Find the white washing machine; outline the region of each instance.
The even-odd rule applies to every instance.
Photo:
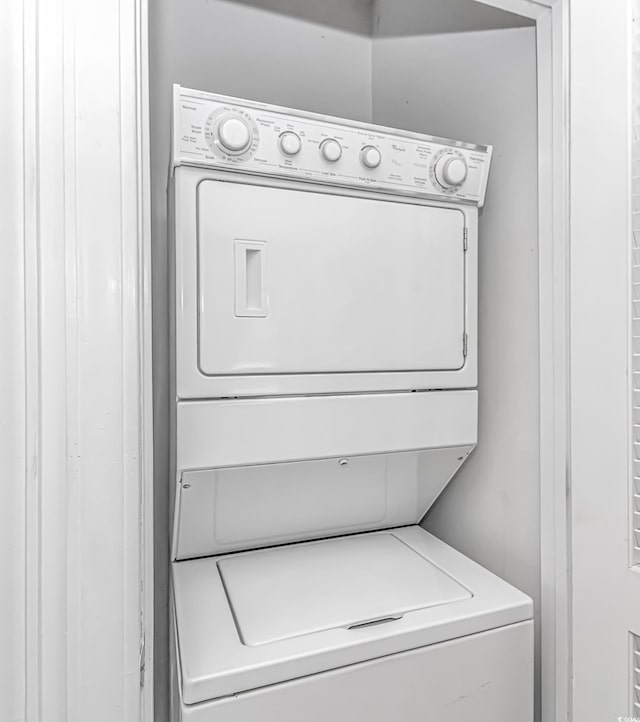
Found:
[[[175,233],[173,462],[176,495],[172,546],[173,702],[176,722],[403,722],[420,718],[434,722],[526,722],[532,719],[533,653],[532,602],[528,597],[424,531],[418,523],[477,442],[477,215],[484,198],[492,149],[181,88],[174,90],[172,208]]]

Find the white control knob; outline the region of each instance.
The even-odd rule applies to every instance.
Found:
[[[282,153],[289,156],[295,156],[301,149],[301,139],[295,132],[287,131],[281,134],[279,138],[279,147]]]
[[[320,153],[323,159],[332,163],[338,161],[342,154],[342,147],[338,141],[334,139],[325,139],[320,145]]]
[[[438,159],[435,166],[435,175],[438,182],[443,188],[452,188],[461,186],[467,178],[468,170],[466,161],[463,157],[453,153],[447,153]]]
[[[224,148],[232,153],[240,153],[247,149],[252,140],[252,134],[250,126],[244,118],[236,115],[230,115],[222,119],[218,125],[217,130],[217,136],[220,143]]]
[[[363,147],[360,152],[360,160],[363,166],[370,169],[376,168],[380,165],[382,158],[380,151],[373,146],[368,145]]]

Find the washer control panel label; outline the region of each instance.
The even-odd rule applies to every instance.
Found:
[[[173,166],[190,165],[349,187],[483,205],[491,157],[492,148],[438,138],[249,101],[174,86],[173,131]],[[457,173],[446,172],[454,160]]]

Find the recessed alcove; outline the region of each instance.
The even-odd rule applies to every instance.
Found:
[[[540,595],[539,566],[538,254],[536,30],[531,20],[469,0],[174,0],[157,0],[149,6],[153,286],[156,586],[156,720],[168,721],[168,581],[170,524],[169,417],[168,185],[172,84],[424,133],[495,146],[486,204],[479,217],[479,446],[437,501],[422,523],[429,531],[530,595],[538,605]]]

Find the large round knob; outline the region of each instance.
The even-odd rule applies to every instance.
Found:
[[[360,160],[363,166],[370,169],[376,168],[380,165],[382,158],[380,151],[374,146],[369,145],[363,147],[360,152]]]
[[[289,156],[294,156],[301,150],[301,139],[295,132],[287,131],[281,134],[279,138],[279,147],[282,153]]]
[[[320,153],[323,159],[329,162],[335,162],[339,160],[342,154],[342,147],[338,141],[334,139],[325,139],[320,145]]]
[[[250,126],[244,118],[236,115],[230,115],[222,119],[219,123],[217,129],[217,136],[220,143],[225,149],[232,153],[240,153],[247,149],[251,143],[252,139],[252,134]]]
[[[435,166],[435,175],[438,182],[443,188],[454,188],[462,185],[467,178],[468,170],[467,163],[463,157],[453,153],[447,153],[438,159]]]

